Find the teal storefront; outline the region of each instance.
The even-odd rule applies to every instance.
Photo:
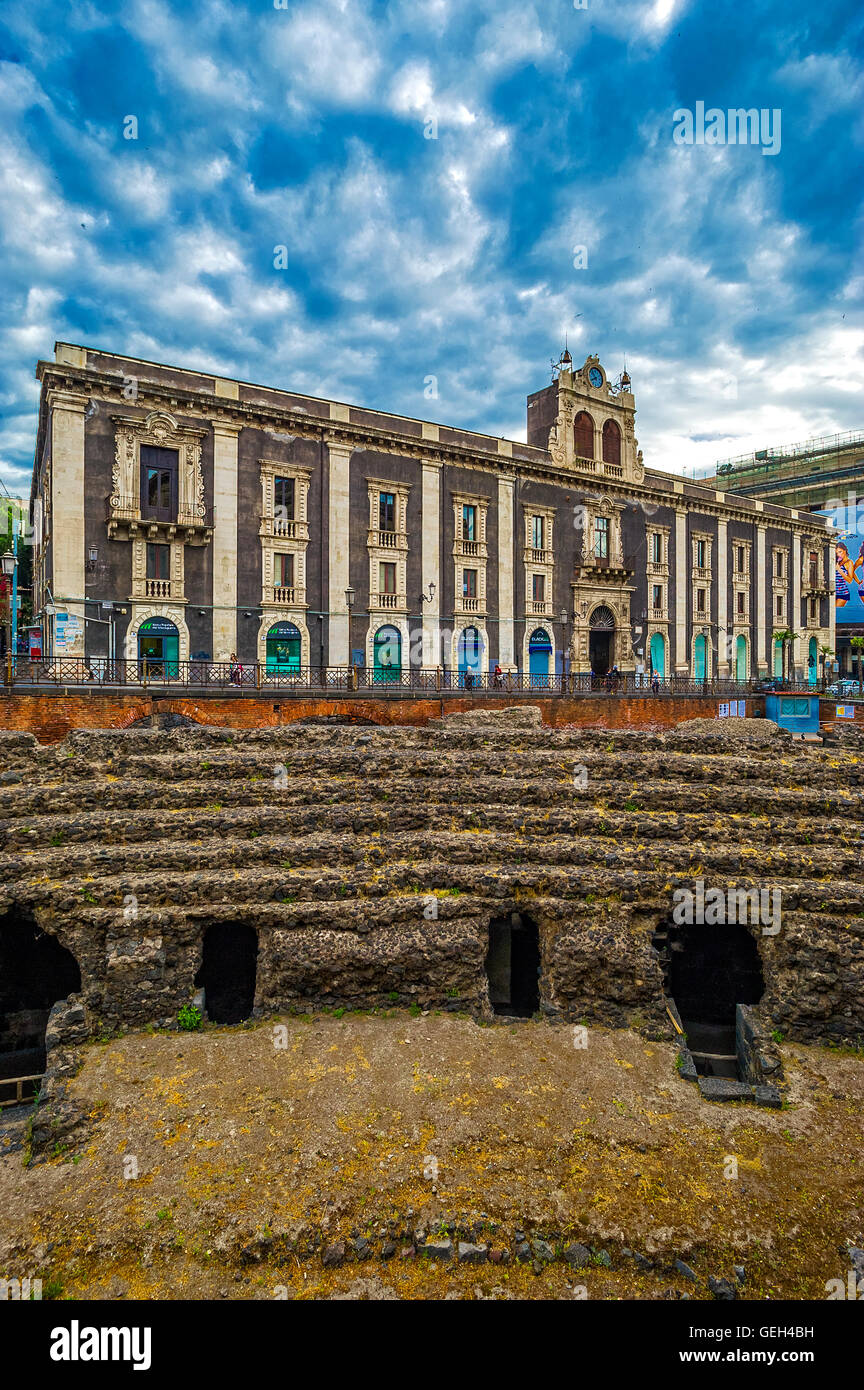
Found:
[[[138,645],[138,659],[142,669],[148,678],[177,678],[179,674],[179,633],[175,624],[169,619],[162,617],[154,617],[143,622],[138,629],[137,641]]]
[[[401,651],[402,638],[398,629],[389,625],[381,628],[375,633],[373,645],[373,683],[380,684],[400,682],[402,674]]]
[[[270,627],[266,637],[266,673],[277,675],[299,673],[301,665],[302,635],[297,627],[289,622],[282,622]]]

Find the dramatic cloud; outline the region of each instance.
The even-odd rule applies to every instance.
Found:
[[[864,278],[861,271],[862,19],[852,0],[831,0],[802,20],[779,0],[730,9],[689,0],[528,0],[492,8],[467,0],[295,0],[93,0],[64,8],[50,27],[26,0],[6,0],[0,18],[0,243],[3,283],[0,353],[0,476],[12,491],[27,492],[35,432],[35,362],[64,339],[524,438],[525,395],[543,385],[566,332],[575,357],[596,351],[614,376],[627,363],[637,395],[639,442],[650,465],[689,470],[750,449],[864,425]],[[779,154],[746,145],[674,142],[674,112],[720,109],[781,112]]]

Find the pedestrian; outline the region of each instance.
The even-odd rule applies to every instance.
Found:
[[[232,652],[230,656],[230,679],[232,683],[240,685],[242,677],[242,669],[238,662],[236,653]]]
[[[659,679],[656,672],[652,674],[651,686],[652,692],[655,696],[659,695]]]
[[[502,669],[499,664],[496,664],[493,675],[493,681],[495,688],[501,688],[502,682]]]

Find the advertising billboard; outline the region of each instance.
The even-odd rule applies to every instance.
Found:
[[[858,526],[858,507],[840,504],[836,507],[815,513],[825,516],[832,520],[837,529],[834,566],[835,580],[835,617],[838,625],[848,624],[858,626],[864,625],[864,525]]]

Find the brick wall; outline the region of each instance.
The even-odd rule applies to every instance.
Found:
[[[124,728],[150,715],[176,713],[204,725],[240,728],[275,726],[310,717],[332,716],[351,717],[386,725],[422,725],[445,714],[468,709],[493,709],[521,705],[539,707],[547,725],[660,730],[692,718],[717,716],[717,697],[648,697],[590,696],[571,698],[513,697],[506,699],[479,696],[436,699],[276,699],[272,697],[158,698],[137,694],[94,691],[83,694],[11,692],[0,693],[0,728],[33,732],[41,744],[61,741],[70,730]],[[764,713],[764,699],[747,699],[747,714]]]

